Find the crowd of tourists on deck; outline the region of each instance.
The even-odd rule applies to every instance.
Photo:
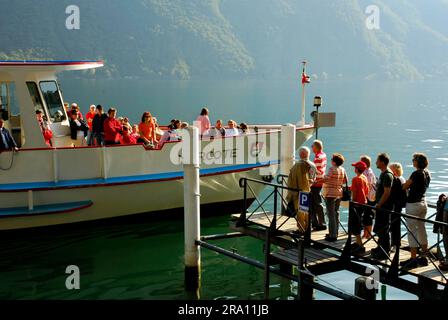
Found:
[[[405,219],[408,231],[408,239],[411,258],[400,263],[404,268],[411,269],[428,265],[428,237],[424,220],[429,209],[426,200],[426,193],[431,181],[431,176],[428,170],[429,161],[424,153],[415,153],[412,158],[413,172],[407,180],[403,176],[403,166],[399,163],[392,163],[388,154],[382,153],[377,156],[375,165],[381,175],[377,178],[372,168],[371,158],[365,155],[360,156],[359,160],[352,164],[354,176],[350,182],[347,173],[343,166],[345,161],[344,156],[338,153],[333,154],[328,162],[322,141],[316,140],[312,145],[312,151],[307,146],[299,149],[299,160],[290,171],[288,182],[288,188],[310,193],[310,214],[305,223],[310,223],[313,232],[328,230],[324,240],[334,242],[338,240],[339,234],[341,201],[351,201],[348,223],[348,230],[355,238],[351,248],[353,254],[366,255],[364,244],[374,236],[378,246],[370,251],[372,258],[379,260],[387,259],[401,244],[401,216],[393,213],[406,214]],[[298,201],[298,193],[291,190],[287,194],[288,208],[297,217],[299,233],[304,233]],[[448,223],[448,207],[445,196],[441,195],[438,205],[437,221]],[[445,250],[448,250],[448,228],[442,227],[436,231],[443,234]],[[448,262],[446,258],[440,262],[440,269],[448,271]],[[314,155],[313,161],[309,160],[311,151]]]
[[[117,109],[111,108],[105,113],[101,105],[92,105],[84,120],[77,104],[72,104],[71,109],[66,111],[70,118],[71,137],[74,142],[74,146],[122,145],[135,144],[143,144],[152,149],[157,148],[168,142],[176,142],[182,139],[181,130],[188,128],[189,124],[178,119],[174,119],[164,128],[160,127],[156,118],[149,112],[144,112],[142,116],[139,124],[131,124],[128,117],[117,117]],[[208,108],[203,108],[195,123],[200,128],[201,136],[213,138],[235,136],[248,132],[247,125],[243,123],[238,127],[235,121],[231,120],[228,121],[228,128],[224,128],[222,120],[217,120],[215,127],[211,126]]]
[[[144,112],[139,124],[131,124],[128,117],[117,117],[117,109],[113,108],[108,109],[107,114],[101,105],[91,105],[88,112],[83,116],[78,105],[65,103],[64,107],[67,114],[70,127],[71,147],[100,146],[143,144],[150,149],[160,148],[164,143],[182,140],[181,130],[188,128],[190,124],[174,118],[166,127],[159,126],[157,119],[149,112]],[[208,109],[204,107],[194,123],[199,128],[202,139],[211,139],[237,136],[249,133],[248,124],[242,123],[238,126],[234,120],[229,120],[226,128],[222,120],[217,120],[215,126],[211,125]],[[49,147],[53,147],[52,139],[54,134],[42,110],[36,110],[36,117],[45,141]],[[5,127],[2,119],[0,130],[1,134],[0,151],[5,150],[17,149],[17,145],[9,132]]]

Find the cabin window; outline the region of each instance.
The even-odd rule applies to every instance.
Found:
[[[65,118],[65,114],[64,110],[61,96],[56,81],[41,81],[40,84],[40,88],[48,109],[49,116],[53,122],[62,122]]]
[[[34,82],[27,82],[27,86],[33,103],[35,111],[40,110],[44,112],[44,114],[46,113],[44,109],[41,97],[36,83]]]
[[[20,113],[19,105],[17,101],[16,89],[15,84],[14,82],[0,82],[0,110],[1,112],[5,111],[10,114],[9,115],[9,116],[14,115],[19,115]]]

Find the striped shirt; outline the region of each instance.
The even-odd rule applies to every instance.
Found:
[[[369,188],[368,199],[369,201],[374,202],[375,202],[376,190],[377,179],[372,169],[370,168],[368,168],[363,174],[367,179]]]
[[[324,198],[341,198],[343,194],[343,190],[342,188],[345,181],[346,173],[344,167],[338,167],[332,166],[329,170],[328,174],[324,176],[323,193]]]
[[[326,172],[327,162],[327,157],[325,153],[321,151],[320,153],[315,154],[314,163],[316,167],[317,170],[316,181],[313,186],[316,187],[322,187],[323,185],[323,180]]]

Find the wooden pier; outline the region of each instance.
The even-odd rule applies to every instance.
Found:
[[[259,180],[254,183],[263,183],[274,189],[270,195],[274,200],[269,211],[265,209],[267,201],[255,199],[259,204],[256,211],[233,215],[230,222],[230,228],[232,232],[226,235],[206,236],[197,241],[198,245],[260,268],[265,271],[265,298],[269,299],[269,279],[271,273],[299,282],[299,299],[312,299],[314,289],[321,291],[342,299],[363,299],[314,281],[315,277],[325,274],[346,270],[362,276],[370,276],[373,270],[377,271],[378,277],[377,281],[397,288],[415,295],[422,299],[448,299],[448,272],[441,271],[438,267],[438,253],[436,249],[438,244],[433,246],[428,258],[429,262],[427,266],[408,270],[400,266],[400,262],[410,259],[410,252],[408,242],[402,237],[401,244],[387,259],[377,260],[372,258],[370,252],[377,244],[377,235],[364,243],[366,253],[360,254],[351,251],[352,236],[345,229],[339,236],[337,241],[329,242],[325,240],[326,231],[311,232],[310,227],[305,234],[296,234],[297,226],[296,219],[281,214],[281,206],[285,204],[282,195],[282,189],[288,189],[281,185],[265,183]],[[214,239],[224,239],[228,237],[249,237],[258,239],[264,243],[265,261],[257,261],[211,244]],[[241,181],[241,187],[245,189],[245,194],[249,193],[248,181]],[[406,215],[402,214],[402,224],[406,223]],[[438,224],[436,222],[428,220],[428,223]]]

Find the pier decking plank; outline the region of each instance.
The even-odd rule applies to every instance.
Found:
[[[305,249],[304,253],[307,267],[317,269],[326,265],[336,264],[340,260],[341,254],[348,239],[348,235],[344,233],[340,233],[337,241],[333,242],[329,242],[325,240],[326,231],[311,232],[311,242],[313,247]],[[277,260],[296,266],[298,265],[298,250],[296,249],[291,237],[283,235],[273,238],[280,238],[283,242],[273,241],[276,245],[290,241],[290,246],[283,246],[286,248],[271,255]],[[411,270],[404,271],[403,273],[433,281],[439,284],[445,284],[447,282],[434,265],[430,261],[428,266],[416,268]],[[274,216],[271,212],[266,213],[262,212],[248,215],[250,223],[248,226],[236,228],[236,224],[231,224],[231,227],[240,231],[248,230],[253,225],[264,228],[270,227]],[[375,260],[370,257],[370,251],[378,244],[373,240],[365,242],[366,254],[361,256],[361,261],[375,265],[390,266],[392,262],[387,259],[381,261]],[[277,227],[281,226],[280,230],[284,232],[292,232],[297,230],[296,219],[279,215],[277,221]],[[410,258],[409,245],[407,241],[403,239],[401,246],[399,260],[401,262]],[[231,216],[235,222],[241,215],[236,214]],[[395,253],[391,252],[390,259],[392,260]],[[448,278],[448,272],[443,272],[444,276]]]

